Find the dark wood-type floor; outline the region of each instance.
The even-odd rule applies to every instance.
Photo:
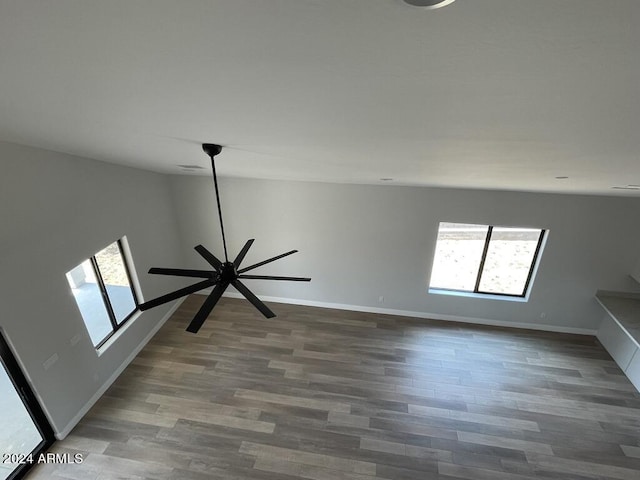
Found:
[[[450,323],[278,304],[272,307],[279,317],[265,321],[245,300],[223,299],[197,336],[183,331],[204,297],[194,295],[187,300],[67,438],[55,444],[54,453],[84,453],[83,464],[39,465],[28,480],[94,480],[315,479],[319,480],[428,479],[518,480],[536,478],[571,480],[588,479],[640,479],[640,396],[595,338]]]

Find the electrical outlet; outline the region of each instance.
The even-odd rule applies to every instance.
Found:
[[[59,358],[56,352],[53,355],[46,360],[43,364],[43,366],[45,370],[49,370],[53,364],[54,365],[57,362]]]
[[[384,296],[380,295],[378,299],[378,301],[379,303],[383,303],[384,301]]]

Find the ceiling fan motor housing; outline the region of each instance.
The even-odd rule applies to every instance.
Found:
[[[231,282],[238,278],[238,272],[236,267],[233,262],[226,262],[222,264],[220,276],[221,281],[226,282]]]

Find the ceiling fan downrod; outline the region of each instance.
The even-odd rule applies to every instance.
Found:
[[[228,256],[222,214],[219,191],[214,157],[220,153],[222,149],[221,145],[205,143],[201,146],[206,154],[210,156],[212,167],[214,184],[217,206],[222,237],[225,258],[225,262],[229,263]]]

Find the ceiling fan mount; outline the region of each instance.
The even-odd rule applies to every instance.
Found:
[[[149,270],[149,274],[157,274],[182,277],[194,277],[204,279],[199,282],[143,303],[138,306],[143,311],[211,287],[213,288],[189,325],[186,330],[196,334],[217,303],[228,286],[232,285],[255,307],[267,318],[275,317],[274,313],[239,280],[250,279],[300,281],[309,282],[311,278],[305,277],[271,276],[246,274],[244,273],[297,252],[297,250],[292,250],[244,268],[240,269],[240,265],[255,239],[249,239],[233,261],[229,261],[226,242],[214,157],[222,151],[222,146],[217,144],[203,143],[202,147],[204,151],[211,159],[215,193],[224,252],[224,262],[220,260],[212,253],[202,245],[198,245],[194,248],[209,264],[214,269],[206,270],[163,268],[154,267]]]
[[[205,153],[211,157],[218,155],[221,151],[222,150],[222,146],[216,144],[204,143],[202,147]]]

